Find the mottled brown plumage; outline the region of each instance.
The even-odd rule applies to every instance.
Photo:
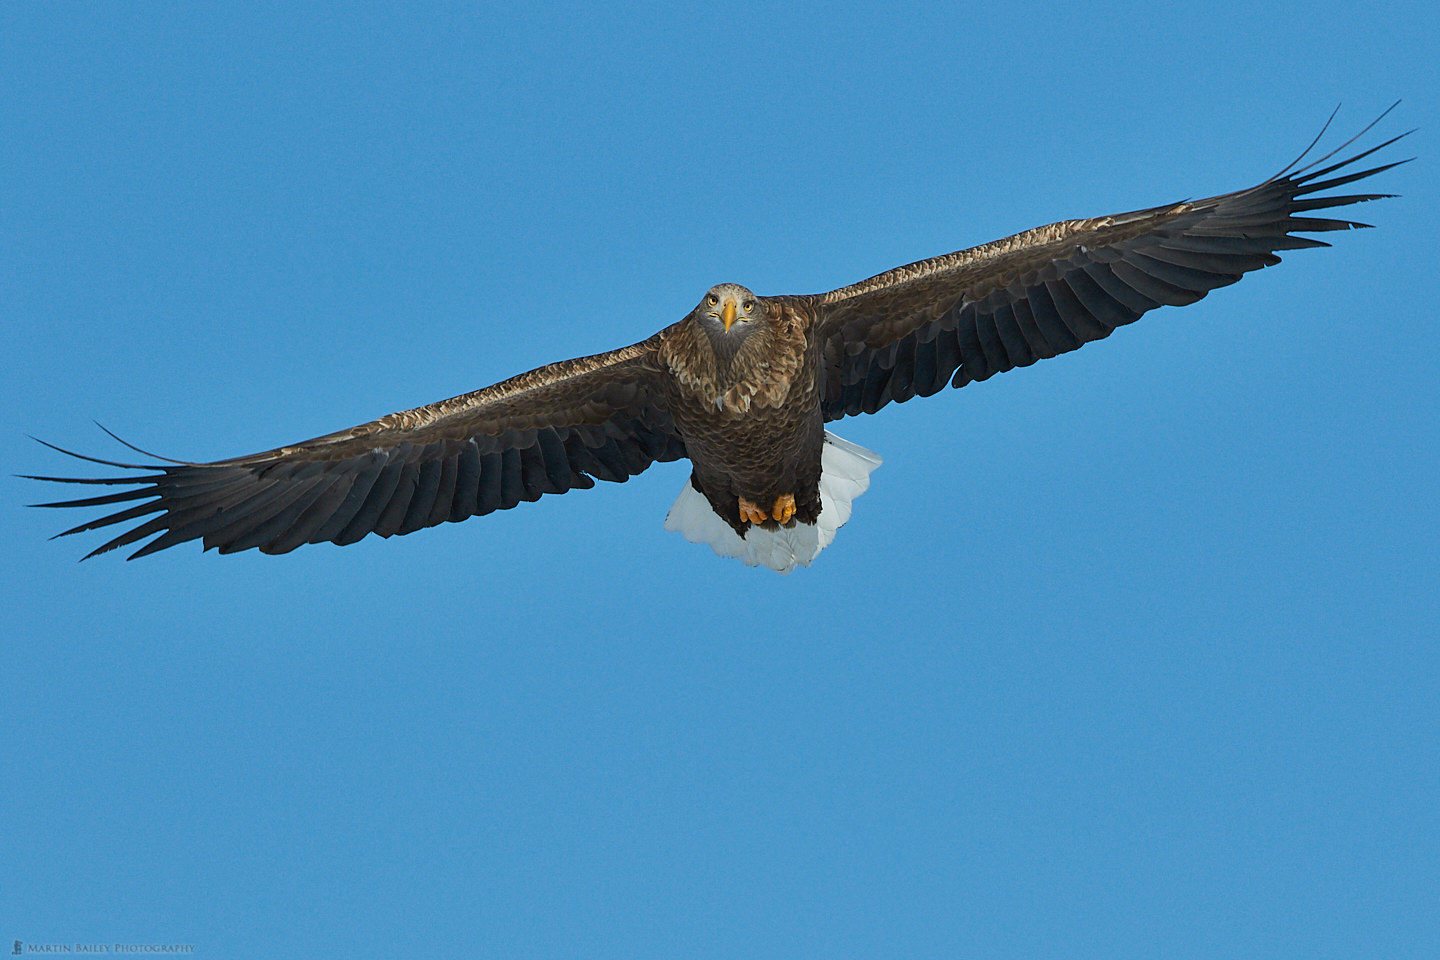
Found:
[[[1242,191],[1117,215],[1061,222],[901,268],[822,295],[758,297],[736,284],[719,284],[685,318],[640,343],[604,354],[546,365],[490,387],[290,446],[213,463],[131,464],[81,457],[108,466],[149,471],[144,476],[38,479],[136,488],[44,507],[135,505],[68,530],[66,534],[132,521],[138,524],[93,551],[94,555],[153,536],[133,557],[197,538],[222,554],[252,548],[277,554],[314,542],[351,543],[372,532],[385,537],[482,514],[603,480],[623,481],[657,462],[690,458],[693,485],[737,535],[754,534],[739,510],[742,498],[765,510],[793,496],[796,524],[814,524],[821,513],[821,461],[826,422],[979,380],[1098,340],[1156,306],[1189,304],[1250,271],[1279,262],[1275,251],[1327,245],[1295,234],[1366,226],[1297,214],[1379,198],[1380,194],[1313,197],[1314,193],[1382,172],[1396,163],[1322,179],[1387,145],[1394,140],[1318,170],[1330,156]]]
[[[818,397],[818,319],[811,298],[779,297],[758,301],[759,321],[730,357],[716,347],[701,325],[689,318],[663,332],[657,356],[668,375],[663,381],[665,401],[693,465],[692,482],[722,518],[742,536],[748,524],[740,518],[739,498],[767,507],[786,494],[796,498],[796,522],[813,523],[819,514],[820,453],[824,429]]]

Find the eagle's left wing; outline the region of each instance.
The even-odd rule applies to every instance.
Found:
[[[1187,305],[1250,271],[1280,262],[1274,251],[1329,245],[1293,234],[1369,226],[1349,221],[1297,216],[1308,211],[1382,198],[1386,193],[1312,197],[1317,192],[1365,178],[1405,161],[1325,178],[1401,138],[1396,138],[1318,170],[1337,150],[1304,168],[1284,171],[1255,187],[1205,199],[1098,218],[1057,222],[988,244],[898,268],[820,297],[821,395],[826,420],[876,411],[888,403],[937,393],[948,381],[956,387],[1071,350],[1103,337],[1159,305]]]

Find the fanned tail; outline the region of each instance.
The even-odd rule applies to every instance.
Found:
[[[797,566],[809,566],[820,552],[833,541],[836,531],[850,518],[853,500],[869,488],[869,474],[883,462],[879,455],[826,431],[822,451],[820,490],[821,511],[815,524],[796,523],[789,527],[772,530],[752,526],[743,539],[715,513],[706,498],[693,487],[688,479],[666,518],[664,529],[680,533],[691,542],[709,544],[719,556],[738,558],[750,566],[762,565],[783,574],[791,572]]]

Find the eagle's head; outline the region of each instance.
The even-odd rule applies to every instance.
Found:
[[[729,348],[726,352],[731,353],[753,333],[761,328],[766,317],[766,311],[761,300],[745,287],[735,283],[722,283],[711,288],[690,316],[706,332],[717,347],[723,345]]]

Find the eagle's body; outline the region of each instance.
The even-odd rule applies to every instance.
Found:
[[[818,394],[816,312],[807,298],[783,297],[758,302],[764,309],[757,328],[731,356],[717,346],[692,317],[666,330],[657,354],[667,376],[662,379],[665,399],[693,466],[692,483],[725,522],[742,535],[748,526],[737,509],[740,499],[767,506],[788,495],[795,497],[795,521],[814,524],[820,510],[819,488],[824,421]],[[761,526],[779,526],[772,517]]]
[[[98,553],[154,536],[134,557],[197,538],[223,553],[253,548],[280,554],[308,542],[352,543],[371,533],[385,537],[482,514],[603,480],[622,481],[657,462],[689,458],[693,470],[665,525],[728,555],[783,571],[810,563],[846,520],[880,458],[827,432],[825,424],[1072,351],[1159,306],[1189,304],[1250,271],[1280,262],[1275,251],[1328,245],[1295,233],[1341,230],[1365,224],[1301,216],[1303,212],[1377,199],[1380,194],[1313,195],[1391,168],[1394,163],[1323,179],[1394,140],[1317,170],[1332,155],[1234,193],[1098,218],[1064,221],[904,267],[820,295],[759,297],[737,284],[718,284],[686,317],[631,347],[544,366],[484,389],[289,446],[213,463],[103,464],[150,472],[140,477],[36,478],[138,488],[45,506],[97,506],[143,501],[65,532],[72,533],[131,520],[139,523],[92,552]]]

